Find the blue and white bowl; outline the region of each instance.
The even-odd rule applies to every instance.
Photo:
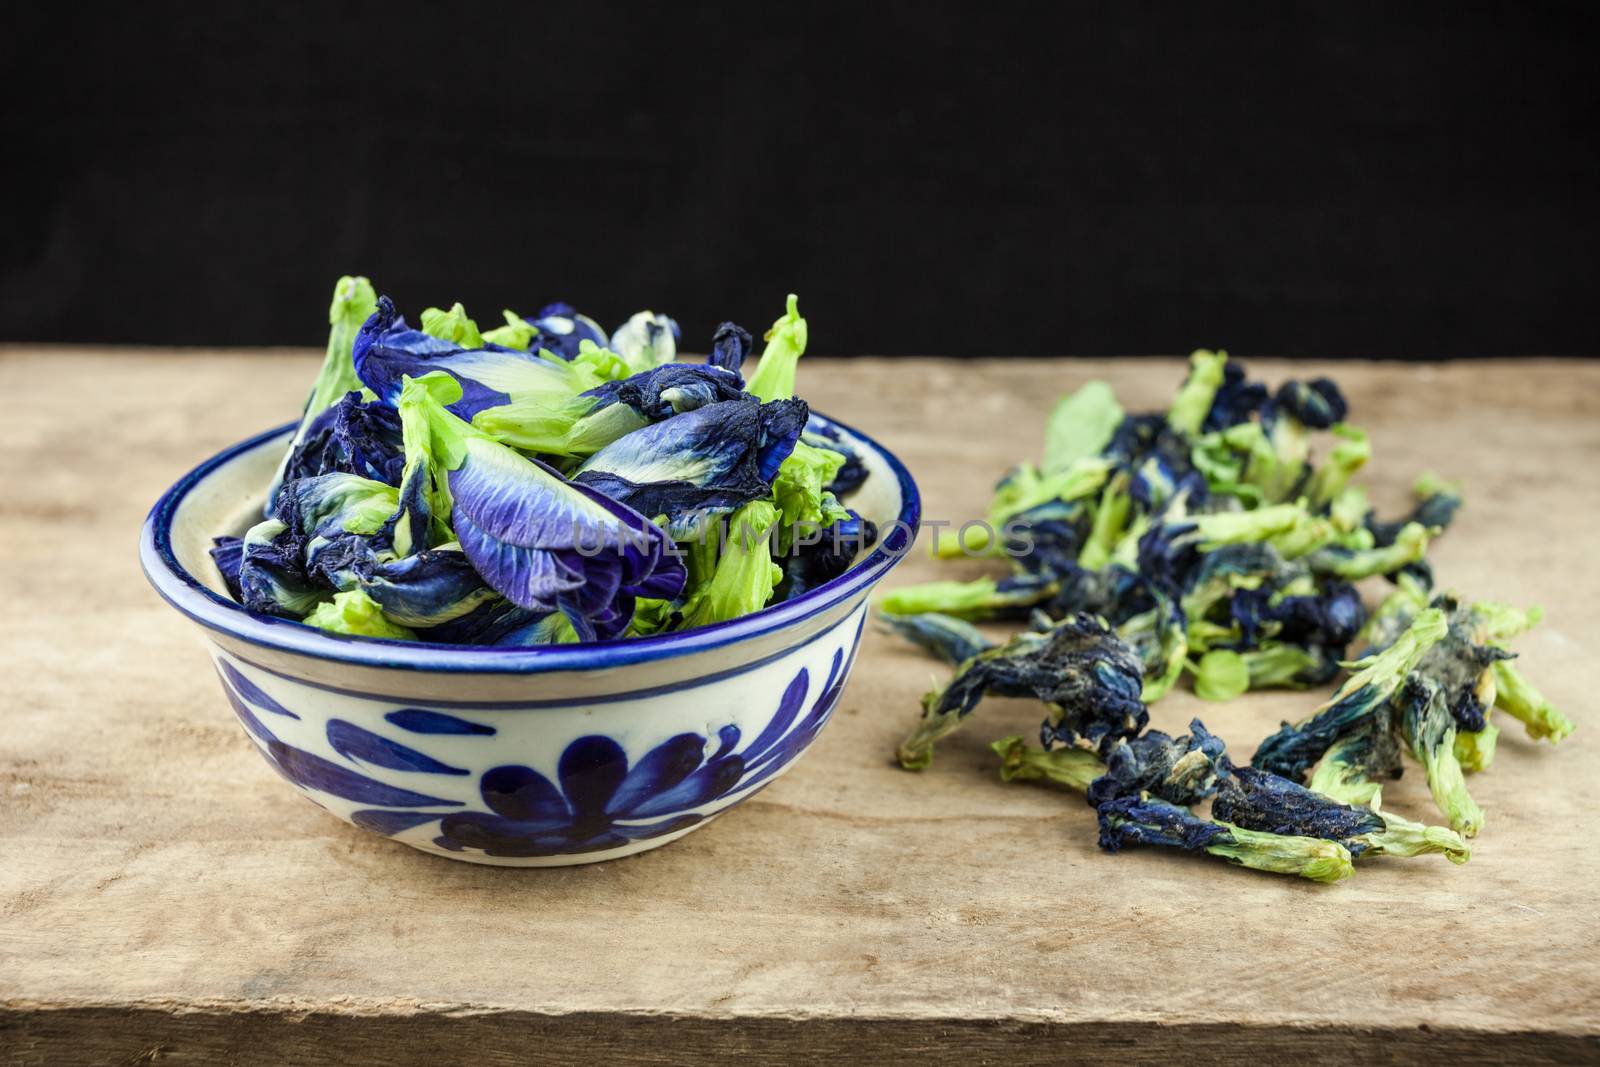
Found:
[[[860,452],[869,474],[850,505],[880,526],[880,542],[840,578],[748,617],[681,633],[643,639],[533,648],[483,648],[339,637],[293,622],[250,614],[230,598],[208,552],[213,535],[243,532],[258,514],[293,423],[234,445],[187,473],[156,503],[141,532],[142,569],[163,599],[199,625],[232,709],[269,765],[316,804],[354,824],[433,854],[479,863],[509,866],[564,866],[620,857],[669,843],[755,792],[789,767],[827,723],[849,674],[867,616],[869,592],[910,548],[920,518],[919,496],[910,474],[892,454],[850,428],[812,416]]]

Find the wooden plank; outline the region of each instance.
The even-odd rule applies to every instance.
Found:
[[[562,1063],[567,1047],[649,1061],[687,1052],[777,1060],[796,1049],[951,1059],[1158,1058],[1178,1050],[1287,1055],[1594,1058],[1600,1025],[1600,915],[1591,789],[1597,738],[1591,650],[1600,646],[1595,528],[1600,500],[1600,364],[1563,362],[1297,367],[1338,377],[1374,441],[1373,494],[1381,509],[1398,510],[1412,475],[1427,467],[1467,480],[1469,505],[1433,557],[1442,582],[1477,596],[1543,604],[1547,622],[1519,643],[1525,669],[1581,726],[1560,748],[1532,744],[1507,723],[1496,765],[1471,783],[1489,818],[1470,864],[1376,860],[1339,887],[1318,887],[1159,852],[1099,853],[1090,810],[1068,795],[998,782],[985,742],[1037,726],[1037,707],[997,700],[919,776],[894,769],[889,757],[938,665],[873,632],[834,722],[794,772],[716,823],[662,850],[617,863],[544,871],[496,871],[427,857],[340,824],[284,788],[240,737],[189,626],[144,586],[132,550],[142,513],[175,475],[212,451],[297,409],[315,362],[308,353],[181,353],[0,349],[0,389],[11,402],[0,426],[0,584],[12,607],[0,619],[0,648],[10,669],[0,703],[0,1052],[18,1062],[132,1059],[160,1045],[174,1059],[267,1058],[264,1041],[353,1063],[447,1048],[430,1033],[481,1043],[486,1063],[534,1053]],[[913,466],[932,517],[959,520],[981,512],[993,477],[1036,448],[1053,396],[1095,374],[1110,379],[1129,408],[1162,406],[1181,372],[1177,361],[865,361],[808,364],[802,387],[818,408],[868,430]],[[1171,731],[1198,713],[1244,755],[1281,719],[1300,715],[1317,697],[1270,693],[1216,707],[1177,692],[1154,708],[1153,724]],[[1409,773],[1385,798],[1407,815],[1430,813],[1421,774]],[[981,563],[936,564],[917,555],[893,581],[974,574]],[[1289,365],[1264,362],[1256,369],[1275,380]]]

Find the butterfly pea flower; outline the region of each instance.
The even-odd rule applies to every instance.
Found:
[[[1324,377],[1307,382],[1293,381],[1285,382],[1273,397],[1272,405],[1275,413],[1286,413],[1305,426],[1314,429],[1327,430],[1342,422],[1348,413],[1348,405],[1336,383]]]
[[[1390,544],[1365,550],[1351,549],[1332,545],[1318,549],[1307,556],[1307,562],[1314,573],[1339,577],[1350,581],[1381,574],[1391,574],[1422,560],[1433,534],[1431,529],[1415,522],[1408,522],[1399,532]]]
[[[1190,584],[1190,575],[1199,574],[1203,556],[1229,546],[1268,540],[1274,535],[1294,528],[1306,513],[1296,505],[1279,505],[1252,510],[1185,514],[1165,519],[1153,525],[1140,537],[1137,547],[1137,570],[1165,588],[1179,593]]]
[[[1296,781],[1303,781],[1306,773],[1337,739],[1360,725],[1397,694],[1421,658],[1448,633],[1448,623],[1444,611],[1431,608],[1419,613],[1410,625],[1392,644],[1358,662],[1355,670],[1329,700],[1296,725],[1284,724],[1281,729],[1261,742],[1251,760],[1252,765]]]
[[[574,482],[591,488],[643,514],[666,517],[670,526],[680,534],[700,516],[731,511],[770,494],[781,465],[794,449],[807,417],[806,402],[792,399],[760,404],[748,399],[711,404],[629,433],[586,459],[573,476]]]
[[[998,485],[988,513],[989,528],[998,532],[1013,519],[1043,505],[1084,500],[1099,492],[1108,480],[1115,465],[1103,456],[1080,459],[1070,467],[1052,474],[1044,474],[1030,464],[1025,463],[1012,470]]]
[[[1356,860],[1368,856],[1387,855],[1407,857],[1439,852],[1456,865],[1467,862],[1471,852],[1459,833],[1442,827],[1429,826],[1381,811],[1345,805],[1278,775],[1248,767],[1236,767],[1224,780],[1212,807],[1213,818],[1247,829],[1288,836],[1318,837],[1342,844]]]
[[[244,549],[243,539],[235,536],[227,535],[214,537],[209,553],[231,596],[237,601],[242,601],[243,597],[240,588],[240,571],[243,563]]]
[[[672,362],[676,359],[680,328],[671,317],[641,310],[614,331],[609,341],[597,340],[596,344],[618,353],[635,372],[646,371]]]
[[[782,563],[785,576],[777,594],[780,599],[791,599],[845,574],[858,555],[877,542],[878,526],[857,513],[841,507],[831,494],[825,494],[822,507],[825,525],[792,537]]]
[[[1306,646],[1285,642],[1266,640],[1258,647],[1240,652],[1249,676],[1249,687],[1254,690],[1273,688],[1293,688],[1300,689],[1323,685],[1331,681],[1339,671],[1340,655],[1331,653],[1322,646]]]
[[[1249,667],[1241,654],[1230,649],[1212,649],[1188,666],[1195,674],[1194,693],[1203,700],[1218,702],[1230,701],[1249,690],[1251,680]]]
[[[786,523],[791,525],[806,524],[818,525],[824,521],[824,499],[832,495],[828,489],[845,461],[845,456],[836,450],[811,444],[802,439],[796,442],[792,451],[779,466],[773,486],[774,496]]]
[[[829,487],[846,461],[843,454],[832,449],[807,443],[803,438],[796,442],[791,453],[780,465],[773,483],[773,497],[779,508],[782,518],[777,545],[780,552],[813,558],[817,553],[802,551],[805,545],[819,543],[821,530],[833,527],[842,520],[859,523],[859,515],[853,520]]]
[[[329,596],[330,590],[324,585],[314,582],[306,570],[304,559],[307,537],[280,519],[270,518],[256,524],[247,531],[241,541],[241,562],[238,574],[239,596],[245,607],[253,612],[295,619],[301,618]]]
[[[1289,836],[1249,830],[1223,822],[1201,818],[1188,809],[1150,796],[1117,798],[1099,807],[1100,848],[1113,853],[1130,844],[1154,845],[1213,855],[1239,866],[1269,872],[1295,875],[1325,884],[1351,877],[1354,871],[1349,851],[1340,843],[1315,837]]]
[[[285,466],[283,481],[289,481],[331,473],[348,473],[398,486],[402,476],[405,462],[399,418],[392,408],[380,402],[363,400],[359,392],[351,391],[313,418],[299,444],[294,447]]]
[[[606,380],[570,398],[530,395],[513,398],[510,402],[477,412],[473,424],[518,449],[547,455],[577,458],[586,457],[645,425],[725,400],[744,399],[742,380],[735,374],[710,366],[670,364],[620,378]],[[573,366],[581,366],[584,355]]]
[[[1355,586],[1338,579],[1325,579],[1319,583],[1305,574],[1278,588],[1243,589],[1235,593],[1229,604],[1230,619],[1238,626],[1244,645],[1257,646],[1263,638],[1274,638],[1304,645],[1315,645],[1336,649],[1341,656],[1348,644],[1356,638],[1366,623],[1367,613]]]
[[[736,374],[711,365],[669,364],[595,387],[582,395],[595,399],[591,414],[613,404],[625,404],[643,419],[652,422],[659,421],[718,402],[745,399],[743,380]]]
[[[1370,511],[1365,519],[1377,547],[1386,547],[1393,544],[1409,526],[1420,525],[1433,530],[1442,531],[1450,525],[1463,502],[1463,496],[1458,485],[1444,481],[1431,472],[1425,472],[1414,485],[1413,494],[1417,502],[1411,513],[1399,521],[1379,522]]]
[[[1341,543],[1352,548],[1368,548],[1376,546],[1376,541],[1366,524],[1367,516],[1370,512],[1366,491],[1361,485],[1347,485],[1333,496],[1325,508],[1327,516],[1341,536]]]
[[[525,320],[539,332],[533,342],[539,349],[563,360],[575,360],[586,341],[600,349],[608,348],[609,340],[605,332],[595,320],[579,313],[569,304],[557,302],[545,306],[534,316]]]
[[[765,334],[766,344],[754,375],[750,379],[747,389],[749,393],[764,402],[794,397],[798,359],[803,355],[807,345],[808,333],[806,321],[798,312],[798,299],[795,294],[788,294],[786,311]]]
[[[447,406],[462,394],[455,379],[441,375],[403,383],[399,409],[428,427],[427,465],[434,479],[447,489],[451,503],[450,522],[465,554],[486,583],[515,605],[535,611],[563,611],[583,640],[614,637],[626,630],[636,596],[675,596],[683,589],[683,565],[668,552],[665,532],[637,512],[584,485],[566,480],[549,467],[523,456],[451,414]]]
[[[1119,626],[1156,606],[1153,584],[1144,576],[1118,563],[1099,570],[1094,570],[1068,565],[1052,572],[1057,589],[1054,595],[1042,609],[1050,618],[1061,618],[1071,614],[1088,613],[1104,617],[1114,626]]]
[[[1423,766],[1432,797],[1452,828],[1467,837],[1475,837],[1484,824],[1484,814],[1467,789],[1463,768],[1455,752],[1457,725],[1449,706],[1444,686],[1420,673],[1413,673],[1407,679],[1404,689],[1397,697],[1401,731],[1413,755]]]
[[[1127,415],[1118,427],[1111,440],[1102,451],[1099,458],[1110,463],[1114,469],[1132,472],[1141,468],[1152,458],[1158,459],[1171,473],[1174,479],[1182,481],[1195,472],[1193,459],[1194,443],[1189,435],[1174,429],[1160,413],[1141,415]]]
[[[1186,507],[1203,503],[1207,496],[1203,480],[1192,471],[1181,472],[1165,457],[1158,455],[1147,456],[1137,467],[1123,472],[1129,475],[1127,490],[1132,503],[1144,513],[1150,515],[1160,515],[1166,513],[1168,505],[1182,499]]]
[[[475,612],[485,605],[501,599],[500,594],[485,583],[458,544],[451,543],[398,558],[365,565],[356,569],[356,580],[360,589],[395,623],[415,630],[421,639],[433,641],[445,640],[451,631],[442,628]]]
[[[1381,803],[1381,779],[1397,779],[1402,773],[1401,752],[1393,727],[1395,713],[1392,702],[1380,706],[1368,720],[1342,736],[1331,745],[1313,772],[1309,785],[1311,789],[1343,804],[1378,808]]]
[[[1045,702],[1050,710],[1041,728],[1041,740],[1101,748],[1119,737],[1136,735],[1148,720],[1148,711],[1139,699],[1144,666],[1103,620],[1086,614],[1063,619],[1046,632],[1024,631],[1001,646],[984,651],[962,663],[949,683],[924,695],[922,720],[898,748],[898,759],[906,769],[923,769],[931,763],[935,743],[960,727],[985,695],[1030,696]]]
[[[572,362],[500,348],[464,348],[453,342],[408,327],[387,296],[378,298],[377,309],[357,333],[353,348],[353,361],[362,383],[384,402],[396,407],[404,380],[440,371],[458,382],[462,396],[448,406],[451,413],[469,421],[481,411],[509,404],[514,397],[532,405],[576,406],[578,393],[599,384],[599,379]]]
[[[521,647],[578,643],[583,639],[569,617],[558,611],[540,615],[505,633],[495,640],[495,644],[504,647],[514,646]]]
[[[352,357],[354,342],[362,326],[376,310],[377,295],[368,278],[357,276],[343,276],[336,283],[329,311],[330,330],[324,358],[304,408],[300,423],[291,439],[267,493],[267,507],[270,512],[279,487],[286,479],[286,470],[292,457],[311,433],[313,423],[324,411],[352,391],[360,391],[364,386],[355,369]]]
[[[420,640],[436,643],[467,645],[496,645],[513,633],[552,615],[560,616],[560,612],[549,612],[526,609],[512,603],[497,593],[466,612],[441,621],[431,620],[433,625],[415,628]],[[381,583],[368,585],[364,590],[376,600],[387,592]],[[398,610],[404,611],[403,603]]]
[[[719,544],[713,544],[716,554],[715,563],[700,562],[695,571],[705,579],[690,591],[682,611],[682,625],[686,627],[702,626],[735,618],[760,610],[770,601],[778,584],[784,577],[783,568],[772,561],[771,552],[772,527],[779,521],[779,510],[767,500],[752,500],[733,513],[725,531],[718,530]]]
[[[503,325],[482,332],[480,336],[484,344],[525,352],[530,351],[532,345],[539,332],[537,328],[511,310],[507,309],[502,311]]]
[[[1496,697],[1495,676],[1492,667],[1494,663],[1512,658],[1513,654],[1500,645],[1486,640],[1479,620],[1469,607],[1463,606],[1446,594],[1433,600],[1435,607],[1446,612],[1449,624],[1445,637],[1427,652],[1415,669],[1415,673],[1437,682],[1459,729],[1463,731],[1481,731],[1486,723],[1486,712],[1493,707]]]
[[[629,433],[648,425],[648,420],[627,404],[597,405],[593,397],[581,394],[573,395],[527,393],[513,397],[506,403],[482,409],[472,417],[472,424],[504,443],[528,453],[564,459],[579,459],[589,456]]]
[[[1088,786],[1086,796],[1090,805],[1097,808],[1111,800],[1148,794],[1170,803],[1185,805],[1195,804],[1217,792],[1220,779],[1229,773],[1224,752],[1224,742],[1208,731],[1197,717],[1191,721],[1189,735],[1174,738],[1159,730],[1149,730],[1132,738],[1118,738],[1104,755],[1105,771]]]
[[[1419,613],[1428,607],[1432,598],[1429,587],[1411,574],[1396,574],[1394,587],[1371,613],[1358,638],[1371,648],[1386,647],[1409,627]]]
[[[802,434],[802,441],[815,448],[836,453],[842,456],[843,460],[831,480],[826,486],[826,490],[841,499],[861,486],[869,476],[861,453],[841,439],[837,431],[806,431]]]
[[[1244,444],[1248,456],[1243,480],[1258,487],[1267,502],[1290,500],[1300,493],[1312,475],[1310,429],[1329,429],[1345,417],[1347,406],[1336,385],[1323,377],[1308,383],[1292,381],[1283,384],[1261,411],[1255,434],[1245,426],[1235,427],[1223,436],[1236,446]]]
[[[970,623],[955,617],[934,612],[909,615],[881,614],[880,621],[884,628],[899,635],[926,652],[952,665],[958,665],[982,652],[994,647],[993,643]]]
[[[1286,572],[1286,565],[1281,555],[1267,542],[1246,542],[1219,547],[1202,555],[1187,576],[1181,602],[1186,615],[1192,620],[1202,619],[1216,609],[1230,604],[1233,596],[1241,590],[1255,590]]]
[[[349,589],[354,582],[354,568],[392,553],[391,526],[398,509],[399,492],[395,487],[356,475],[336,473],[287,482],[280,494],[276,515],[305,538],[303,556],[307,575],[331,589]]]
[[[302,621],[309,625],[335,634],[381,638],[393,640],[414,640],[418,637],[414,632],[389,620],[379,605],[358,588],[335,594],[331,600],[318,604]]]
[[[1249,420],[1267,402],[1269,394],[1265,384],[1248,380],[1246,368],[1230,359],[1223,365],[1223,379],[1216,391],[1201,430],[1205,433],[1212,433]]]
[[[392,486],[350,474],[336,473],[284,483],[274,507],[274,517],[252,526],[243,539],[238,581],[241,599],[249,610],[299,619],[336,591],[351,587],[351,571],[356,564],[389,550],[387,532],[398,494]]]
[[[706,361],[707,365],[736,374],[740,373],[743,363],[751,348],[752,338],[749,332],[732,322],[722,322],[714,333],[710,352]]]

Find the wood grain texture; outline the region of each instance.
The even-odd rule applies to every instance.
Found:
[[[226,707],[189,623],[161,603],[140,577],[133,547],[143,511],[178,474],[213,451],[295,412],[316,360],[304,352],[125,352],[0,348],[0,482],[0,651],[8,666],[0,711],[0,1062],[270,1062],[286,1048],[305,1062],[417,1062],[472,1046],[484,1062],[707,1058],[775,1062],[800,1053],[882,1059],[1132,1062],[1224,1056],[1554,1062],[1600,1058],[1600,859],[1594,826],[1597,745],[1594,650],[1600,649],[1600,364],[1534,361],[1446,366],[1340,364],[1333,372],[1375,443],[1369,481],[1380,510],[1399,510],[1413,475],[1427,467],[1466,480],[1469,504],[1433,556],[1441,582],[1476,596],[1544,605],[1546,623],[1518,643],[1526,671],[1580,726],[1563,746],[1534,745],[1507,721],[1495,767],[1470,781],[1488,821],[1465,868],[1434,858],[1364,863],[1353,881],[1326,888],[1158,851],[1098,852],[1092,814],[1075,796],[998,782],[986,741],[1036,727],[1040,712],[1025,701],[992,700],[922,775],[894,769],[889,757],[938,665],[872,631],[833,723],[793,773],[705,829],[652,854],[589,867],[526,871],[480,868],[426,856],[339,823],[294,794],[254,755]],[[806,365],[801,386],[817,408],[863,428],[907,460],[922,485],[928,516],[959,521],[982,511],[993,479],[1017,458],[1037,454],[1043,417],[1057,394],[1094,375],[1110,379],[1129,408],[1163,406],[1181,374],[1178,361],[865,361]],[[1153,725],[1179,731],[1197,713],[1240,752],[1317,701],[1315,694],[1261,694],[1217,707],[1177,691],[1154,708]],[[1384,789],[1390,806],[1414,817],[1431,813],[1420,773]],[[890,581],[975,574],[981,563],[935,564],[918,553]],[[1274,381],[1290,368],[1264,361],[1253,369]]]

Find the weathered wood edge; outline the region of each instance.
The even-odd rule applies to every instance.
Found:
[[[1531,1031],[1375,1027],[1368,1029],[1229,1024],[1069,1023],[963,1019],[718,1017],[603,1012],[548,1014],[523,1011],[423,1012],[360,1014],[326,1010],[165,1010],[154,1007],[0,1008],[0,1063],[22,1067],[57,1063],[174,1064],[338,1064],[343,1067],[452,1062],[468,1047],[476,1064],[708,1063],[775,1064],[846,1057],[857,1062],[969,1063],[1000,1059],[1010,1067],[1049,1063],[1164,1064],[1262,1058],[1267,1062],[1352,1063],[1379,1061],[1468,1065],[1600,1063],[1600,1037]]]

